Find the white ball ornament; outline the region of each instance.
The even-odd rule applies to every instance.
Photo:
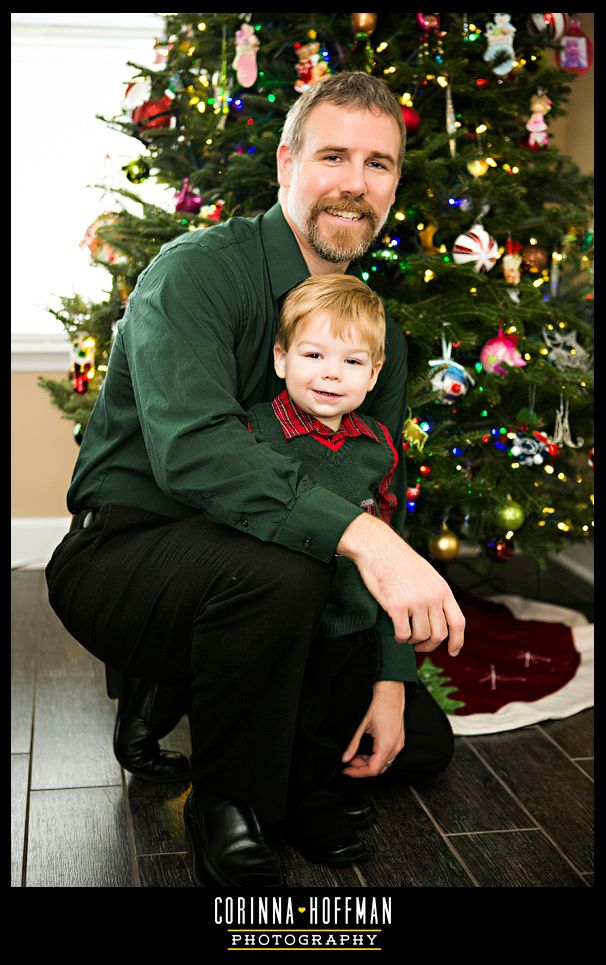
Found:
[[[475,224],[466,232],[456,238],[453,248],[453,258],[456,264],[473,263],[476,272],[487,272],[493,268],[499,256],[498,244],[492,236],[479,224]]]

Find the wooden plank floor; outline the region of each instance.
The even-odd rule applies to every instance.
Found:
[[[147,785],[124,773],[112,755],[112,737],[116,703],[106,697],[103,666],[73,641],[50,610],[42,570],[12,572],[12,887],[193,887],[181,816],[188,785]],[[459,887],[585,887],[593,885],[593,709],[571,717],[501,734],[456,739],[455,757],[448,770],[423,789],[378,789],[373,793],[380,820],[363,834],[373,857],[358,866],[337,870],[311,865],[290,848],[281,849],[288,886],[324,888]],[[591,605],[591,590],[567,574],[552,575],[542,586],[562,604],[572,605],[571,594],[587,613]],[[185,719],[163,744],[189,753],[190,741]],[[458,577],[468,586],[475,576],[462,570]],[[521,585],[530,586],[522,572]]]

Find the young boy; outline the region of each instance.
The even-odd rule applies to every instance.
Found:
[[[310,277],[288,295],[283,305],[274,350],[275,372],[286,381],[286,389],[272,401],[251,408],[249,426],[257,440],[298,460],[310,481],[335,492],[389,523],[398,500],[388,487],[399,458],[386,426],[355,411],[375,385],[385,357],[385,318],[381,299],[356,277],[343,273]],[[381,611],[381,648],[377,641],[378,605],[364,585],[353,562],[343,557],[335,557],[330,597],[311,645],[300,704],[290,778],[286,835],[309,859],[337,865],[359,860],[366,854],[363,844],[351,829],[369,824],[375,818],[371,805],[356,793],[355,781],[343,776],[343,755],[372,700],[372,684],[379,679],[402,679],[402,657],[408,666],[404,677],[416,680],[414,650],[394,641],[387,615]]]

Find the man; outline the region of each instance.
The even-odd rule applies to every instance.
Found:
[[[119,760],[134,773],[151,780],[183,777],[183,759],[157,750],[157,739],[171,724],[171,695],[191,685],[192,791],[184,811],[196,882],[233,888],[278,887],[282,881],[277,857],[260,823],[283,819],[297,712],[311,637],[328,597],[334,553],[353,559],[366,586],[394,624],[394,671],[379,675],[370,705],[348,749],[346,775],[410,782],[445,767],[452,753],[452,734],[445,717],[410,670],[412,650],[431,651],[447,638],[453,656],[463,645],[464,619],[446,582],[384,522],[305,478],[298,464],[255,440],[247,430],[246,409],[279,394],[272,353],[280,305],[287,292],[311,274],[349,270],[378,234],[394,201],[403,157],[405,133],[398,104],[382,81],[358,72],[336,74],[307,91],[289,111],[278,152],[279,202],[264,217],[236,219],[171,241],[142,273],[118,328],[104,385],[85,435],[67,499],[75,522],[48,565],[49,600],[66,627],[81,644],[122,675],[115,745]],[[389,323],[385,365],[361,409],[385,424],[398,440],[405,411],[406,351],[403,334]],[[326,863],[357,849],[352,830],[348,840],[324,843]],[[353,822],[367,818],[368,806],[356,801],[347,810]],[[404,458],[400,458],[391,489],[404,492]],[[363,754],[362,733],[371,744]]]

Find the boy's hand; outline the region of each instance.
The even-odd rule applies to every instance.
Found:
[[[379,681],[374,684],[371,704],[342,757],[343,764],[349,765],[342,770],[345,775],[356,778],[374,777],[384,772],[404,746],[404,684],[397,681]],[[361,738],[366,733],[373,737],[373,751],[371,755],[357,754]]]
[[[455,657],[463,646],[465,619],[447,583],[427,561],[417,553],[387,525],[376,517],[363,513],[352,521],[343,534],[337,548],[337,553],[349,558],[355,563],[368,590],[393,621],[395,637],[398,642],[412,643],[419,652],[430,652],[448,637],[448,653]]]

